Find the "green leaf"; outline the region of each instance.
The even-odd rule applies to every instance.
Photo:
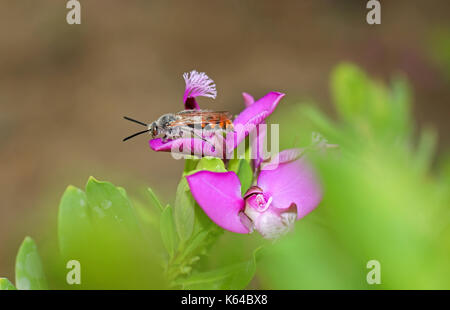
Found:
[[[160,251],[161,243],[159,233],[159,217],[155,217],[137,201],[137,207],[140,213],[135,210],[124,189],[107,182],[100,182],[90,177],[86,187],[86,193],[72,186],[68,187],[61,200],[58,222],[58,230],[59,240],[62,256],[62,261],[78,260],[83,267],[83,279],[80,289],[105,288],[123,288],[154,287],[164,285],[162,281],[162,271],[158,264],[160,259],[155,257]],[[145,227],[141,229],[141,223],[145,223]],[[147,279],[156,279],[151,282]]]
[[[403,133],[403,138],[408,137],[412,129],[411,112],[411,89],[405,77],[398,76],[393,79],[391,87],[390,97],[390,101],[392,109],[391,130],[396,136],[402,135]]]
[[[163,211],[164,209],[163,205],[162,204],[159,199],[158,199],[156,195],[151,188],[148,188],[147,190],[150,196],[150,198],[152,202],[155,206],[159,208],[160,211]]]
[[[193,156],[185,159],[185,163],[184,172],[185,174],[190,172],[191,171],[196,169],[197,165],[200,160],[200,159],[197,158]]]
[[[86,193],[89,205],[91,217],[98,223],[108,223],[108,224],[124,226],[131,231],[139,231],[138,222],[130,201],[123,195],[123,191],[120,190],[112,184],[108,182],[99,181],[92,177],[90,177],[86,186]]]
[[[129,198],[126,191],[123,187],[117,186],[117,188],[121,194],[122,194],[125,199],[129,200]]]
[[[187,241],[191,236],[194,228],[195,210],[194,211],[195,203],[194,198],[192,197],[186,178],[183,176],[180,181],[177,188],[174,209],[174,216],[175,224],[177,231],[179,237],[182,242]]]
[[[253,181],[253,171],[248,161],[244,159],[232,159],[230,160],[229,169],[230,171],[234,171],[237,175],[240,181],[241,185],[241,193],[243,194],[248,190],[251,185]]]
[[[377,129],[391,126],[390,120],[392,113],[392,106],[389,102],[388,97],[388,93],[384,85],[371,81],[361,69],[354,65],[345,63],[336,67],[332,75],[331,85],[333,98],[338,112],[343,119],[352,123],[357,126],[358,131],[362,130],[366,130],[367,125],[372,128]]]
[[[240,166],[240,159],[234,158],[232,159],[230,159],[228,165],[228,171],[233,171],[237,174],[239,170]]]
[[[216,172],[225,172],[227,171],[222,160],[218,158],[210,157],[203,157],[198,163],[196,168],[195,171],[199,171],[206,170]]]
[[[160,225],[160,231],[162,240],[165,247],[170,256],[173,257],[176,249],[177,237],[174,224],[172,212],[172,207],[168,204],[161,214]]]
[[[331,82],[332,95],[339,115],[346,123],[355,129],[357,133],[366,139],[374,136],[383,137],[389,137],[397,140],[409,134],[411,127],[410,121],[411,117],[409,102],[410,102],[410,91],[405,79],[399,78],[394,79],[391,90],[381,83],[370,79],[363,71],[356,66],[351,64],[340,64],[333,72]]]
[[[40,257],[35,243],[30,237],[26,237],[21,245],[16,258],[15,274],[16,276],[16,285],[18,289],[22,290],[26,290],[30,289],[35,290],[44,290],[48,288],[43,269]]]
[[[92,230],[87,197],[83,191],[73,186],[68,186],[64,193],[59,206],[58,217],[58,239],[61,252],[65,257],[69,257],[78,253],[79,247],[81,245],[82,241],[89,237]]]
[[[337,66],[335,70],[333,71],[331,79],[331,89],[335,105],[338,112],[343,119],[350,120],[353,118],[362,114],[366,104],[368,104],[367,99],[369,91],[368,80],[367,76],[355,65],[345,63]]]
[[[186,247],[182,254],[179,256],[178,261],[180,262],[191,255],[192,254],[205,243],[209,233],[208,231],[203,230],[192,238],[192,239]]]
[[[16,290],[16,287],[6,278],[0,278],[0,290]]]
[[[181,285],[185,289],[211,289],[234,290],[238,290],[245,289],[252,279],[256,271],[256,256],[259,248],[253,252],[253,256],[249,261],[220,268],[212,271],[202,272],[194,274],[187,278],[176,281],[178,285]]]

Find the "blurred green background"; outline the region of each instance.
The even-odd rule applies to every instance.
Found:
[[[134,1],[82,1],[82,25],[67,25],[65,1],[2,0],[0,4],[0,107],[0,275],[14,280],[15,255],[26,234],[32,236],[38,245],[51,287],[60,287],[60,279],[56,279],[61,264],[55,261],[58,208],[62,194],[70,183],[82,189],[90,175],[126,188],[136,205],[146,204],[145,189],[149,185],[164,202],[172,203],[184,163],[151,151],[145,138],[121,142],[135,128],[120,118],[125,115],[151,122],[163,113],[181,110],[184,85],[181,73],[195,69],[206,72],[218,84],[217,100],[199,99],[202,107],[238,113],[243,108],[242,91],[259,97],[274,89],[288,94],[268,121],[280,124],[281,148],[310,144],[312,132],[320,132],[328,141],[341,145],[339,154],[313,159],[324,182],[325,198],[317,210],[297,224],[294,233],[260,251],[255,277],[249,285],[254,288],[450,288],[450,230],[449,226],[450,184],[448,105],[450,94],[450,33],[448,1],[382,1],[382,25],[367,26],[365,1]],[[225,233],[201,264],[211,268],[248,259],[263,241],[256,235],[251,237]],[[381,262],[382,285],[369,287],[366,282],[366,264],[372,258]],[[153,261],[161,245],[156,244],[148,261]],[[150,227],[146,233],[156,240]]]

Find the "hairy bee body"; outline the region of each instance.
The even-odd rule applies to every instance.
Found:
[[[188,134],[193,134],[200,137],[209,136],[218,132],[219,131],[224,132],[233,130],[233,124],[231,120],[231,115],[227,112],[223,111],[217,112],[206,110],[185,110],[174,114],[167,114],[163,115],[156,121],[149,125],[149,130],[153,137],[162,137],[163,140],[176,139]]]
[[[231,113],[225,111],[195,110],[184,110],[177,113],[171,113],[162,115],[155,121],[148,125],[140,121],[128,117],[124,117],[125,119],[147,127],[147,129],[136,133],[123,139],[124,142],[138,135],[149,132],[153,139],[160,137],[164,141],[185,137],[188,135],[195,136],[204,140],[220,132],[223,133],[234,130]]]

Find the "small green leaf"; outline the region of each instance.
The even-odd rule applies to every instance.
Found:
[[[179,262],[183,261],[186,257],[188,257],[193,253],[194,253],[196,249],[200,248],[207,238],[209,233],[208,231],[201,231],[201,232],[194,236],[178,259]]]
[[[216,172],[225,172],[227,171],[222,160],[218,158],[210,157],[203,157],[198,163],[196,168],[195,171],[199,171],[206,170]]]
[[[251,185],[253,181],[253,171],[248,161],[244,159],[233,159],[231,160],[230,161],[229,170],[235,172],[239,178],[239,179],[241,183],[241,193],[244,194],[248,189]]]
[[[6,278],[0,278],[0,290],[16,290],[16,287]]]
[[[82,243],[82,240],[87,240],[89,237],[92,230],[87,197],[83,191],[73,186],[68,186],[64,193],[59,206],[58,217],[58,239],[61,252],[65,257],[69,257],[78,253],[79,247]]]
[[[129,198],[126,191],[123,187],[117,186],[117,188],[121,194],[122,194],[125,199],[129,200]]]
[[[99,181],[92,177],[90,177],[86,186],[86,193],[89,204],[90,212],[92,219],[99,223],[101,222],[124,226],[131,230],[135,231],[139,230],[137,218],[132,207],[131,203],[123,193],[124,192],[120,190],[112,184],[108,182]]]
[[[185,161],[184,173],[188,173],[196,169],[197,165],[200,160],[200,159],[197,158],[192,156],[193,157],[186,158]]]
[[[336,67],[332,74],[331,81],[331,89],[335,105],[340,116],[347,120],[350,120],[362,114],[365,107],[368,103],[366,99],[369,95],[369,90],[368,79],[364,72],[354,65],[353,64],[343,63]]]
[[[40,257],[35,243],[30,237],[26,237],[21,245],[16,258],[15,274],[16,276],[16,285],[19,290],[44,290],[48,288],[43,269]]]
[[[153,203],[156,207],[158,207],[161,212],[165,209],[164,208],[162,204],[156,195],[151,188],[148,188],[147,190],[150,196],[150,198]]]
[[[412,128],[411,115],[411,108],[410,104],[411,100],[411,90],[406,78],[399,76],[393,79],[391,87],[390,98],[389,97],[392,108],[391,130],[395,135],[397,137],[402,134],[406,138],[410,133]]]
[[[240,160],[236,158],[232,158],[234,159],[230,159],[228,165],[228,171],[233,171],[237,174],[239,170],[240,166]]]
[[[177,231],[179,237],[182,242],[187,241],[191,236],[194,228],[195,210],[194,211],[195,203],[194,199],[192,196],[186,179],[183,175],[177,188],[175,202],[174,210],[174,214],[175,224]]]
[[[160,231],[162,240],[165,247],[170,256],[170,257],[174,256],[177,240],[177,237],[174,224],[172,212],[172,207],[168,204],[161,214],[160,223]]]

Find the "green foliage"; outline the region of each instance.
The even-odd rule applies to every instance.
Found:
[[[172,207],[168,204],[161,214],[160,221],[160,227],[161,237],[164,245],[171,258],[173,258],[177,244],[177,238],[175,226],[173,220]]]
[[[184,289],[195,289],[193,290],[210,289],[235,290],[245,289],[252,279],[256,271],[256,257],[258,249],[253,252],[252,258],[249,261],[235,264],[214,270],[203,272],[197,272],[186,278],[177,281],[178,286],[179,285]]]
[[[88,207],[88,202],[86,194],[81,190],[73,186],[68,186],[62,197],[59,208],[58,219],[58,228],[59,246],[62,254],[67,257],[71,257],[80,251],[80,245],[79,240],[88,240],[90,236],[94,234],[90,216],[90,211]]]
[[[346,127],[350,127],[355,131],[357,135],[370,139],[374,136],[388,136],[395,139],[404,138],[404,134],[409,134],[410,126],[410,111],[409,100],[410,98],[408,86],[404,80],[400,78],[396,78],[393,83],[391,91],[387,90],[381,83],[370,80],[363,71],[356,66],[351,64],[341,64],[333,71],[331,79],[331,89],[336,109],[342,121],[342,126]]]
[[[6,278],[0,278],[0,290],[44,290],[48,289],[47,281],[44,273],[44,269],[35,242],[30,237],[26,237],[19,248],[16,260],[15,269],[16,287]]]
[[[222,160],[218,158],[209,157],[205,157],[200,160],[199,161],[195,169],[188,174],[192,174],[198,171],[207,170],[207,171],[220,172],[225,172],[227,171]]]
[[[0,290],[16,290],[15,286],[6,278],[0,278]]]
[[[61,264],[65,266],[65,262],[74,259],[78,260],[81,265],[83,279],[81,286],[72,288],[151,288],[163,286],[162,273],[155,267],[157,263],[156,253],[160,246],[154,233],[147,226],[145,230],[141,228],[142,223],[152,222],[152,213],[140,205],[140,213],[136,211],[125,190],[108,182],[98,181],[91,177],[86,184],[86,192],[71,186],[67,188],[61,200],[58,218],[58,236],[61,253]],[[147,279],[160,279],[158,284]],[[64,288],[67,283],[58,283]],[[65,275],[59,275],[60,279],[65,279]],[[62,268],[61,273],[68,272]]]
[[[216,239],[222,230],[211,221],[201,209],[195,201],[191,193],[186,179],[186,175],[193,174],[199,171],[204,170],[219,172],[225,172],[226,170],[223,161],[217,158],[205,157],[199,160],[193,159],[186,159],[191,162],[185,164],[185,169],[177,189],[174,208],[173,217],[179,241],[178,246],[173,255],[169,250],[169,259],[167,263],[167,276],[173,285],[178,285],[174,281],[189,274],[192,270],[193,265],[200,260],[200,255],[204,255],[207,249]]]
[[[162,204],[159,200],[156,195],[151,188],[148,188],[147,190],[151,200],[154,205],[159,208],[160,211],[164,211],[162,210],[164,209]]]
[[[251,166],[249,162],[245,159],[231,159],[228,166],[228,169],[235,172],[239,178],[241,185],[241,193],[244,194],[249,188],[252,184],[253,180],[253,171]]]
[[[175,199],[174,211],[175,223],[177,231],[179,237],[182,242],[186,242],[192,235],[194,227],[195,213],[195,203],[194,199],[190,193],[189,186],[185,177],[183,176],[177,188]]]
[[[16,259],[15,271],[16,275],[16,285],[19,290],[44,290],[48,289],[48,288],[41,260],[35,243],[30,237],[26,237],[20,247]]]
[[[278,121],[288,125],[291,132],[301,132],[305,140],[317,131],[331,143],[340,145],[339,152],[332,155],[324,144],[322,153],[308,155],[320,174],[324,192],[324,200],[315,211],[297,223],[295,232],[268,249],[258,269],[258,276],[262,279],[263,287],[272,289],[295,288],[309,288],[332,289],[340,288],[431,289],[448,289],[450,285],[450,255],[449,202],[449,186],[433,175],[432,166],[437,135],[430,128],[420,132],[418,142],[414,142],[410,102],[412,96],[406,80],[399,78],[394,79],[389,88],[379,82],[372,80],[356,66],[349,64],[341,64],[333,71],[331,81],[332,97],[340,119],[336,122],[331,120],[312,105],[298,105],[281,113]],[[369,286],[364,279],[367,273],[366,263],[373,258],[380,262],[382,284]]]

